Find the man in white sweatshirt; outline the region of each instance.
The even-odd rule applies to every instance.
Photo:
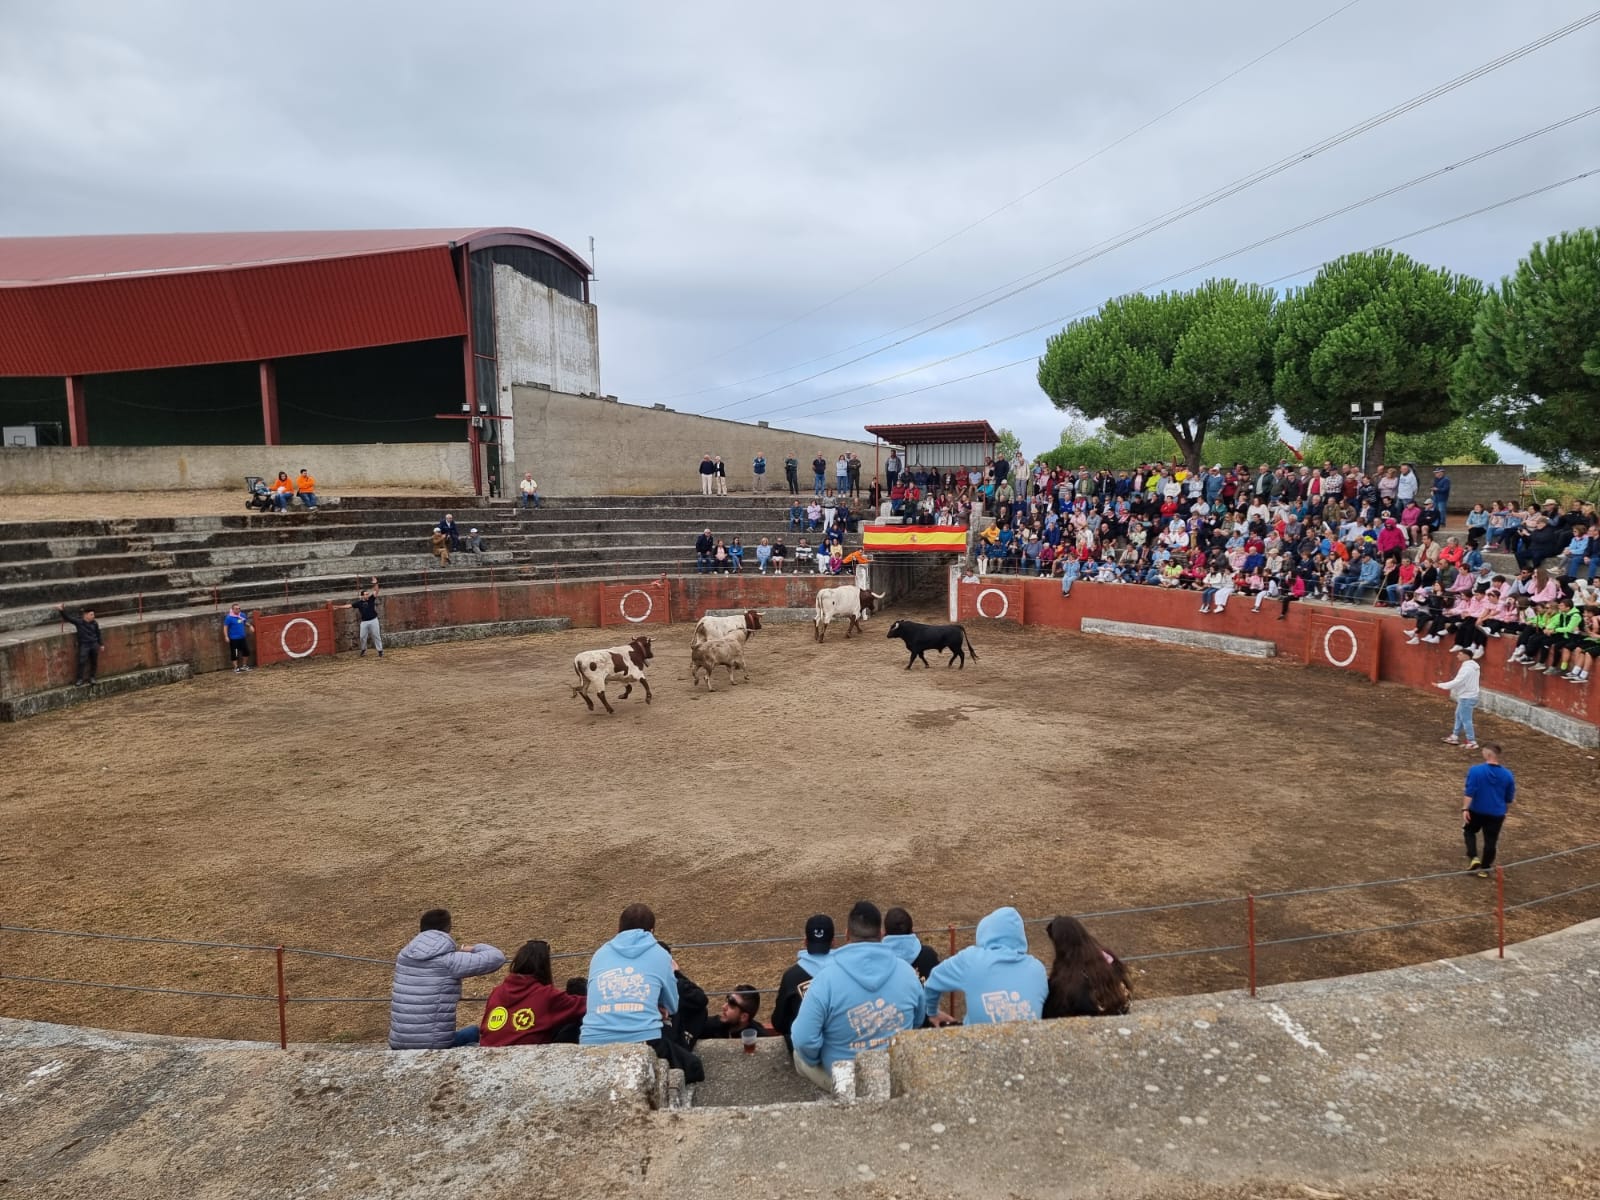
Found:
[[[1480,696],[1480,669],[1472,654],[1471,647],[1455,646],[1452,651],[1459,665],[1456,675],[1451,680],[1439,682],[1434,685],[1447,692],[1457,703],[1452,733],[1444,741],[1451,745],[1462,745],[1470,749],[1477,748],[1472,716]]]

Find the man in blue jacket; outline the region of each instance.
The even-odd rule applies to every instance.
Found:
[[[391,998],[391,1019],[388,1044],[394,1050],[443,1049],[479,1043],[478,1025],[456,1029],[456,1014],[462,991],[461,979],[495,972],[507,961],[503,952],[488,944],[476,944],[469,950],[459,948],[451,935],[452,916],[446,909],[431,909],[421,915],[419,932],[397,956]]]
[[[1028,953],[1023,921],[1015,907],[1003,907],[985,917],[976,928],[976,943],[934,967],[925,984],[925,1004],[934,1025],[955,1024],[955,1018],[938,1012],[939,1001],[946,992],[962,991],[965,1003],[965,1024],[978,1024],[1041,1020],[1048,987],[1048,975],[1042,963]]]
[[[923,988],[911,965],[881,945],[882,918],[877,906],[862,900],[853,907],[848,920],[850,943],[829,953],[829,967],[811,981],[791,1031],[796,1071],[829,1093],[833,1090],[832,1067],[839,1062],[852,1062],[861,1051],[885,1048],[896,1033],[919,1027],[925,1019]]]
[[[646,904],[630,904],[621,915],[618,935],[599,949],[591,960],[588,978],[586,1014],[581,1025],[580,1044],[657,1043],[662,1039],[663,1022],[678,1010],[679,997],[672,956],[654,938],[655,914]],[[665,1057],[662,1047],[657,1047],[658,1056]]]
[[[1500,832],[1509,808],[1515,799],[1515,782],[1513,773],[1499,763],[1501,748],[1497,742],[1483,742],[1480,748],[1484,761],[1470,768],[1466,775],[1462,810],[1464,838],[1470,869],[1481,877],[1488,877],[1494,864]],[[1477,841],[1479,832],[1483,833],[1484,845],[1482,856],[1478,854]]]

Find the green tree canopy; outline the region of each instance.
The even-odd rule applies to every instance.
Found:
[[[1480,413],[1469,417],[1461,417],[1435,430],[1421,434],[1396,434],[1388,437],[1386,451],[1392,457],[1386,461],[1428,465],[1447,464],[1494,464],[1500,461],[1499,454],[1485,441],[1492,429]],[[1302,448],[1307,461],[1316,465],[1327,459],[1337,464],[1360,462],[1360,433],[1341,432],[1334,434],[1308,436]],[[1369,453],[1369,464],[1379,461]]]
[[[1267,423],[1271,410],[1269,335],[1274,293],[1259,286],[1224,279],[1210,281],[1191,292],[1134,294],[1109,300],[1096,315],[1077,322],[1049,339],[1038,372],[1039,385],[1059,409],[1104,422],[1110,433],[1127,437],[1162,430],[1174,440],[1190,469],[1199,469],[1208,433],[1238,433]]]
[[[1454,418],[1448,391],[1456,360],[1467,343],[1483,289],[1477,280],[1420,264],[1401,253],[1382,249],[1347,255],[1324,265],[1310,285],[1293,291],[1277,305],[1272,336],[1274,395],[1291,427],[1317,434],[1337,434],[1352,430],[1350,404],[1384,403],[1383,419],[1375,424],[1370,461],[1387,461],[1386,437],[1389,432],[1417,434],[1440,428]]]
[[[1152,431],[1130,437],[1120,437],[1104,429],[1096,431],[1078,421],[1064,429],[1059,445],[1039,457],[1056,467],[1122,470],[1130,469],[1143,463],[1167,462],[1180,452],[1172,436],[1162,431]],[[1239,461],[1251,464],[1276,463],[1290,457],[1275,423],[1268,421],[1266,425],[1235,436],[1208,438],[1205,444],[1208,459],[1230,467]]]
[[[1537,455],[1556,470],[1600,463],[1600,279],[1600,230],[1588,228],[1562,234],[1534,247],[1513,274],[1483,296],[1471,334],[1471,342],[1458,361],[1453,378],[1452,399],[1461,411],[1480,411],[1511,444]]]
[[[997,431],[995,454],[1011,459],[1020,448],[1020,439],[1011,429],[1003,427]]]

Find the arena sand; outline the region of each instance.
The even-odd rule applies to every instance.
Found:
[[[1258,937],[1264,940],[1477,913],[1473,919],[1261,949],[1260,980],[1273,982],[1396,965],[1493,946],[1494,883],[1460,873],[1459,800],[1463,773],[1477,756],[1439,743],[1451,720],[1447,701],[1322,670],[1000,624],[970,628],[980,658],[963,670],[906,670],[882,614],[859,637],[814,644],[809,626],[769,626],[750,645],[751,684],[690,690],[687,626],[655,627],[654,704],[635,692],[611,718],[570,696],[573,653],[627,636],[597,629],[310,661],[237,676],[225,672],[0,728],[5,924],[297,947],[376,957],[380,964],[288,956],[291,996],[373,999],[375,1003],[295,1003],[288,1018],[293,1041],[381,1039],[391,960],[427,906],[451,907],[459,935],[514,951],[526,938],[545,937],[560,954],[557,975],[579,974],[629,901],[651,903],[663,938],[678,944],[773,936],[790,940],[751,947],[679,949],[680,966],[713,993],[743,981],[774,988],[810,912],[831,912],[839,925],[857,897],[909,907],[924,938],[945,953],[948,923],[968,925],[1003,903],[1031,918],[1188,901],[1222,902],[1087,921],[1125,956],[1214,949],[1139,963],[1141,994],[1205,991],[1244,985],[1245,894],[1452,872],[1432,881],[1258,902]],[[272,954],[0,933],[5,973],[267,996],[275,992]],[[1588,753],[1486,716],[1479,735],[1501,739],[1520,786],[1501,856],[1510,861],[1600,839],[1596,763]],[[127,1030],[275,1039],[272,1004],[7,982],[3,1014]],[[1599,851],[1508,872],[1510,904],[1594,882]],[[1600,913],[1600,890],[1512,912],[1507,935],[1521,939]],[[1041,925],[1031,927],[1035,950],[1049,961]]]

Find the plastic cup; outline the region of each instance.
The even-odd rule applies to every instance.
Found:
[[[758,1037],[758,1031],[752,1028],[747,1028],[741,1031],[741,1038],[744,1054],[755,1054]]]

